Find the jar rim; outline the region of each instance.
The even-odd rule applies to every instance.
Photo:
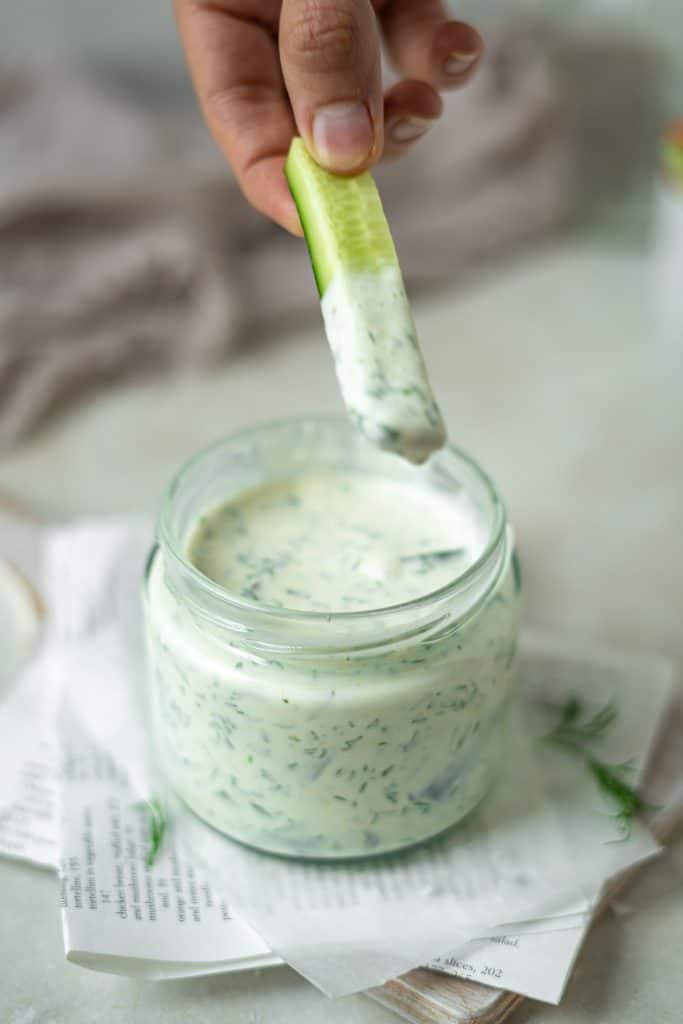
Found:
[[[487,543],[475,561],[441,587],[405,601],[376,608],[358,610],[318,611],[285,608],[250,600],[234,594],[199,570],[186,556],[182,548],[184,538],[175,538],[171,520],[171,513],[176,496],[197,466],[224,448],[235,445],[259,434],[284,428],[299,428],[303,431],[320,427],[335,428],[355,438],[357,431],[343,416],[327,415],[284,417],[259,423],[230,434],[201,449],[182,465],[166,488],[157,524],[157,539],[164,553],[170,556],[176,566],[193,585],[232,614],[257,617],[264,623],[288,623],[309,626],[328,624],[332,621],[341,624],[381,622],[386,625],[389,618],[402,617],[412,612],[422,612],[431,606],[444,602],[470,587],[481,577],[505,541],[507,526],[505,506],[491,478],[468,453],[449,443],[437,453],[453,457],[477,478],[490,504],[493,516]]]

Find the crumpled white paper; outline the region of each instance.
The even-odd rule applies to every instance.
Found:
[[[168,795],[149,761],[145,719],[145,689],[140,640],[139,590],[149,535],[138,527],[119,523],[82,524],[49,532],[45,549],[44,592],[53,614],[40,658],[29,670],[35,695],[40,665],[49,665],[51,703],[59,693],[59,732],[64,761],[60,785],[63,918],[67,953],[80,962],[101,969],[166,977],[253,966],[284,959],[331,996],[373,987],[413,967],[441,956],[444,968],[471,976],[472,964],[456,955],[472,940],[492,936],[478,979],[516,989],[514,964],[500,969],[492,952],[511,949],[504,936],[525,936],[529,951],[539,930],[571,937],[558,951],[554,981],[542,983],[526,961],[525,992],[558,999],[588,917],[605,879],[657,852],[657,844],[640,824],[621,842],[610,810],[579,763],[532,740],[520,726],[512,737],[505,776],[477,813],[447,837],[408,853],[351,864],[318,865],[292,862],[249,851],[206,827]],[[635,758],[640,771],[671,693],[670,667],[656,659],[593,659],[535,637],[524,645],[522,680],[526,708],[543,718],[539,698],[560,705],[573,692],[597,706],[614,697],[621,712],[610,742],[609,759]],[[149,818],[143,801],[159,797],[170,814],[169,831],[154,867],[146,866]],[[49,743],[49,708],[44,731]]]

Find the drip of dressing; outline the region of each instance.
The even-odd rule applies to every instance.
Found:
[[[320,301],[327,337],[334,358],[337,377],[348,414],[364,435],[378,447],[393,451],[414,463],[422,463],[445,443],[446,435],[442,417],[431,390],[399,268],[388,265],[376,271],[337,272]]]

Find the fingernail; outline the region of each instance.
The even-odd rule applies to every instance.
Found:
[[[445,61],[443,65],[443,70],[447,75],[454,76],[461,74],[476,60],[479,54],[477,52],[473,53],[452,53]]]
[[[339,102],[319,109],[313,119],[313,142],[320,163],[330,170],[345,171],[353,170],[365,160],[372,149],[374,138],[373,128],[368,111],[364,104]]]
[[[409,117],[398,121],[390,127],[389,133],[392,140],[399,143],[413,141],[425,134],[432,126],[436,119],[429,119],[417,117]]]

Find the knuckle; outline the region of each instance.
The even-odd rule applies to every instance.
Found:
[[[257,108],[262,111],[275,104],[277,99],[274,95],[272,88],[260,82],[251,82],[247,81],[234,84],[207,94],[204,101],[204,105],[207,115],[226,125],[236,123],[236,127],[241,127],[241,122],[253,117],[253,110]]]
[[[305,5],[288,26],[283,43],[287,55],[292,61],[313,71],[333,72],[346,70],[356,63],[361,44],[360,31],[351,11],[344,3],[316,1]]]

